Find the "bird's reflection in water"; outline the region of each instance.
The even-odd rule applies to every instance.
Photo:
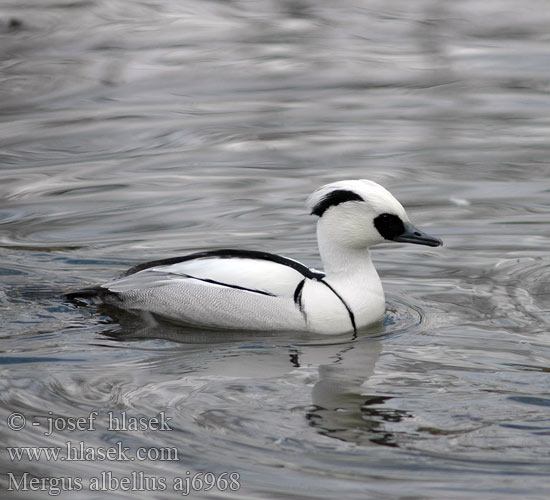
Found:
[[[404,411],[384,407],[385,403],[393,398],[384,396],[368,394],[368,379],[373,375],[382,347],[379,341],[367,339],[359,339],[336,351],[333,363],[319,365],[319,379],[312,391],[313,408],[308,411],[306,416],[312,426],[316,428],[323,435],[348,442],[365,445],[369,443],[397,447],[398,445],[395,435],[387,430],[387,422],[398,422],[410,416]]]
[[[110,338],[122,341],[160,339],[186,344],[232,345],[241,351],[239,355],[210,357],[200,371],[244,378],[263,378],[280,377],[295,369],[309,369],[316,366],[318,370],[318,379],[313,385],[311,403],[307,406],[305,417],[313,428],[325,436],[362,445],[375,444],[394,447],[399,446],[395,434],[389,431],[387,424],[399,422],[411,416],[405,411],[384,407],[391,397],[369,394],[368,381],[373,374],[382,349],[381,342],[371,337],[350,337],[336,342],[330,337],[325,337],[325,343],[304,343],[294,344],[287,341],[295,336],[236,331],[204,330],[158,321],[154,318],[104,307],[105,321],[113,326],[104,333]],[[245,349],[256,341],[264,345],[267,338],[271,347],[278,343],[277,349]]]

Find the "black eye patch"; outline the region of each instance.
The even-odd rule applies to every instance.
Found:
[[[397,236],[402,235],[405,231],[405,227],[403,221],[396,215],[385,213],[378,216],[374,219],[374,224],[379,233],[387,240],[393,240]]]
[[[352,191],[346,190],[334,190],[321,199],[312,209],[311,214],[321,217],[326,210],[332,206],[349,201],[364,201],[362,197]]]

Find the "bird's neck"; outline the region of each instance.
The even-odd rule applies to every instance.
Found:
[[[383,316],[385,309],[385,297],[381,281],[372,261],[368,247],[356,248],[342,245],[340,241],[324,236],[322,231],[318,231],[319,248],[326,276],[324,280],[335,290],[353,313],[357,327],[360,328]]]
[[[352,247],[343,245],[341,241],[333,238],[330,234],[326,234],[326,229],[318,224],[317,233],[319,249],[325,273],[327,278],[348,277],[360,274],[376,272],[373,265],[368,247]]]

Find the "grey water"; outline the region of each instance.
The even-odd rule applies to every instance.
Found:
[[[550,11],[545,1],[341,1],[9,0],[0,2],[0,444],[1,498],[179,498],[299,499],[547,499],[550,484]],[[415,224],[445,241],[443,249],[386,244],[373,251],[387,293],[388,313],[384,320],[356,337],[187,330],[63,301],[61,293],[106,280],[140,262],[214,248],[247,248],[280,253],[319,268],[314,222],[303,204],[310,191],[324,183],[345,178],[368,178],[383,184],[402,201]],[[108,418],[142,418],[146,428],[111,429]],[[61,450],[61,457],[31,457],[22,450]],[[100,450],[125,446],[128,456],[100,457]],[[68,461],[67,446],[86,448],[88,455]],[[94,490],[92,482],[106,474],[112,479]],[[170,429],[154,427],[164,417]]]

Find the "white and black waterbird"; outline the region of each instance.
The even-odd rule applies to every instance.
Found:
[[[373,245],[389,241],[411,243],[435,247],[442,245],[442,241],[421,231],[411,224],[403,207],[385,188],[370,180],[346,180],[325,185],[314,192],[308,199],[308,208],[317,219],[317,238],[324,271],[316,271],[292,259],[264,252],[228,249],[200,252],[185,256],[154,261],[135,266],[119,278],[99,286],[69,294],[69,298],[88,297],[126,310],[148,312],[176,322],[210,328],[274,331],[304,331],[325,334],[353,332],[380,319],[385,311],[385,298],[381,282],[371,259],[369,250]]]

